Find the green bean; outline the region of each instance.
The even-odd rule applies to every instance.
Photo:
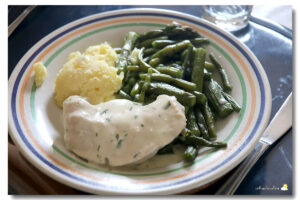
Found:
[[[160,149],[158,149],[160,150],[156,153],[160,155],[167,154],[173,154],[174,153],[173,149],[172,144],[169,144]]]
[[[131,86],[129,84],[125,84],[122,88],[122,89],[125,93],[129,93],[131,90]]]
[[[159,29],[155,30],[152,30],[139,35],[138,39],[137,40],[139,43],[144,41],[145,40],[152,38],[163,36],[165,34],[163,30]]]
[[[170,66],[173,67],[180,69],[184,68],[180,65],[176,63],[171,63]]]
[[[195,95],[178,88],[165,83],[150,83],[147,92],[157,94],[157,95],[164,94],[171,96],[175,96],[176,98],[182,105],[191,107],[195,105],[196,101],[196,99]]]
[[[182,65],[182,61],[177,61],[173,64]]]
[[[142,48],[139,53],[138,56],[138,60],[140,65],[140,69],[144,72],[145,72],[149,71],[147,70],[151,68],[153,71],[153,72],[158,73],[159,73],[158,71],[148,64],[143,60],[143,54],[144,48]]]
[[[127,66],[127,70],[130,71],[140,71],[140,67],[136,65],[129,65],[131,66]]]
[[[146,57],[151,55],[157,52],[159,49],[152,48],[148,48],[144,50],[144,56]]]
[[[196,39],[192,39],[190,40],[193,45],[197,48],[202,47],[204,45],[210,44],[209,43],[209,42],[208,38],[194,38]]]
[[[176,41],[170,40],[156,40],[152,42],[152,46],[157,49],[163,48],[168,45],[171,45],[176,43]]]
[[[159,58],[154,58],[150,60],[149,63],[150,66],[155,67],[161,63],[161,59]]]
[[[114,48],[114,51],[118,54],[120,54],[122,52],[122,48]]]
[[[151,57],[149,55],[148,57],[146,57],[142,60],[146,63],[148,63],[150,61]]]
[[[196,86],[194,83],[186,81],[182,79],[174,78],[172,76],[165,74],[161,74],[153,73],[151,77],[151,80],[164,82],[167,83],[173,84],[175,86],[179,87],[183,89],[192,91],[195,90]],[[141,74],[139,75],[141,79],[145,79],[147,75],[145,74]]]
[[[224,90],[227,92],[227,91],[231,91],[232,89],[232,85],[231,85],[227,74],[226,71],[217,60],[213,53],[211,53],[210,52],[209,57],[214,65],[215,65],[218,70],[219,74],[220,74]]]
[[[191,44],[189,40],[184,40],[184,41],[171,45],[169,45],[160,50],[151,56],[151,58],[157,58],[163,59],[167,57],[170,57],[182,51],[188,47]]]
[[[230,103],[226,100],[222,94],[222,92],[221,87],[218,87],[217,82],[212,79],[209,81],[205,81],[204,86],[204,92],[209,102],[213,107],[217,114],[219,116],[223,118],[227,116],[234,111]]]
[[[186,49],[181,53],[180,58],[181,61],[184,62],[185,57],[188,52],[188,48]],[[191,46],[192,46],[192,45],[191,44]]]
[[[196,31],[192,29],[193,28],[187,26],[183,26],[176,22],[172,22],[172,23],[166,26],[163,30],[164,33],[171,39],[192,39],[200,37],[200,34]]]
[[[195,114],[193,109],[189,109],[189,111],[187,115],[187,127],[191,132],[192,135],[195,135],[200,136],[200,132],[197,122]]]
[[[209,141],[201,137],[199,137],[194,135],[190,135],[186,137],[186,143],[190,145],[197,146],[204,146],[209,147],[222,148],[227,147],[227,143],[223,142],[215,141],[217,142],[211,141]]]
[[[160,40],[165,40],[168,38],[165,36],[161,36],[163,37],[152,38],[145,40],[142,42],[137,44],[136,47],[140,48],[145,47],[145,48],[152,47],[152,43],[155,41]]]
[[[185,138],[189,136],[190,134],[191,136],[191,131],[189,129],[185,128],[180,132],[182,133],[180,133],[183,138],[184,139],[181,138],[179,139],[182,139],[183,143],[185,139]]]
[[[197,91],[202,92],[203,82],[204,75],[204,71],[205,59],[206,53],[205,49],[201,48],[196,48],[194,52],[193,65],[192,77],[191,78],[192,82],[196,84],[197,88],[196,89]]]
[[[151,78],[152,75],[151,75],[153,71],[151,67],[150,69],[149,67],[147,75],[145,79],[145,82],[142,87],[141,90],[139,97],[139,101],[143,103],[144,101],[144,97],[145,99],[146,92],[149,87],[150,82]]]
[[[197,121],[197,122],[201,135],[203,138],[208,140],[209,139],[209,135],[206,123],[203,115],[200,109],[198,108],[195,109],[195,114]]]
[[[204,96],[206,95],[202,93],[197,91],[193,91],[192,94],[194,94],[196,97],[196,103],[200,105],[205,105],[205,104],[207,100],[206,96]]]
[[[241,107],[232,96],[227,93],[223,91],[222,92],[222,93],[226,100],[230,103],[232,107],[235,112],[239,112],[241,109]]]
[[[183,70],[182,74],[182,78],[188,80],[190,79],[191,71],[192,70],[188,70],[192,68],[192,64],[193,52],[193,47],[194,46],[190,45],[187,50],[187,52],[184,59],[182,66]]]
[[[124,99],[132,100],[131,96],[126,93],[126,92],[122,90],[118,90],[120,91],[117,93],[117,98]]]
[[[190,109],[190,107],[189,106],[185,106],[185,115],[187,115]]]
[[[215,65],[207,61],[205,61],[205,69],[210,72],[213,72],[215,69],[216,68]]]
[[[136,82],[134,86],[132,88],[130,94],[130,96],[135,97],[135,95],[140,93],[141,88],[141,84],[138,82]]]
[[[215,121],[214,119],[214,115],[211,110],[209,106],[208,107],[208,102],[206,102],[204,106],[202,108],[202,113],[204,117],[207,127],[210,139],[211,140],[215,140],[217,136],[216,133],[214,122]]]
[[[213,79],[212,78],[212,73],[207,71],[208,70],[204,69],[204,78],[203,76],[204,81],[207,80]]]
[[[197,148],[193,146],[188,146],[184,153],[183,157],[186,162],[189,162],[194,161],[197,156],[198,152],[198,148]]]
[[[129,55],[131,51],[132,50],[137,38],[138,38],[138,34],[134,32],[128,32],[125,38],[124,44],[122,48],[121,52],[118,59],[118,63],[117,63],[116,67],[118,71],[118,74],[122,72],[123,71],[125,71],[128,64],[128,62],[127,60]]]
[[[140,102],[140,94],[136,94],[133,99],[135,102]]]
[[[131,77],[128,82],[128,83],[132,88],[134,86],[137,81],[135,77]]]
[[[167,74],[171,76],[176,78],[180,78],[182,74],[182,70],[179,69],[174,67],[168,66],[159,65],[159,66],[155,68],[161,73],[166,74]]]

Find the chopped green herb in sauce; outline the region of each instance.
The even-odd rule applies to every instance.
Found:
[[[101,150],[100,149],[100,143],[97,148],[97,151]]]
[[[116,147],[119,148],[121,147],[123,140],[124,139],[120,139],[118,142]]]
[[[136,152],[138,153],[135,153],[133,157],[136,158],[140,153],[141,152]]]
[[[96,131],[96,136],[98,136],[98,133]]]
[[[105,109],[104,111],[100,113],[101,115],[106,114],[109,110],[110,109]]]
[[[141,124],[141,127],[144,127],[144,124]]]
[[[171,106],[171,102],[169,100],[168,102],[164,107],[165,111],[166,110]]]
[[[131,106],[129,110],[130,111],[134,108]]]
[[[115,136],[118,141],[119,138],[119,134],[116,134]]]
[[[136,115],[133,117],[136,119],[139,117]]]

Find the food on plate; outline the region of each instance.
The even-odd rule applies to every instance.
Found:
[[[35,79],[36,87],[40,87],[40,86],[44,81],[46,77],[47,73],[47,69],[46,68],[42,62],[38,62],[33,65],[34,75],[35,73]]]
[[[117,94],[118,98],[126,99],[144,104],[148,104],[154,101],[160,95],[165,94],[171,96],[175,96],[179,103],[185,106],[185,113],[187,120],[186,127],[182,130],[181,134],[170,143],[161,149],[158,153],[172,153],[173,144],[183,144],[186,148],[183,157],[185,161],[192,161],[196,158],[198,151],[201,147],[214,147],[219,148],[226,147],[227,143],[215,141],[217,137],[215,125],[216,120],[227,117],[233,112],[239,112],[241,108],[230,94],[233,87],[230,82],[228,75],[226,71],[212,52],[207,52],[206,46],[210,43],[208,39],[201,36],[198,32],[187,26],[183,26],[174,22],[164,28],[150,31],[140,34],[133,32],[129,32],[125,38],[123,47],[118,49],[120,61],[117,64],[118,73],[123,73],[124,75],[121,88]],[[221,80],[220,84],[213,78],[213,74],[220,76]]]
[[[216,141],[217,137],[215,125],[215,120],[227,117],[232,113],[240,111],[240,106],[229,93],[233,89],[226,71],[212,52],[208,53],[205,47],[209,42],[208,38],[203,38],[199,33],[189,27],[174,22],[164,28],[139,34],[134,32],[127,33],[122,48],[112,49],[107,43],[89,47],[82,55],[78,52],[72,53],[68,61],[57,75],[55,91],[57,104],[61,106],[63,101],[63,110],[65,133],[64,137],[67,148],[81,157],[93,162],[115,166],[121,166],[140,162],[156,154],[164,154],[173,153],[173,147],[179,144],[183,145],[186,149],[183,155],[184,161],[192,161],[196,158],[201,147],[210,147],[219,148],[228,147],[226,142]],[[214,80],[213,75],[215,71],[221,78],[221,84]]]
[[[114,93],[120,89],[122,81],[122,76],[117,74],[117,69],[115,68],[115,64],[117,61],[117,55],[111,46],[107,42],[102,44],[88,47],[83,53],[78,52],[74,52],[70,54],[68,61],[64,64],[62,68],[57,75],[55,83],[55,96],[56,104],[60,107],[62,107],[63,101],[70,96],[75,95],[79,95],[83,97],[86,97],[91,104],[98,104],[109,100],[114,99]]]
[[[186,119],[183,106],[177,101],[175,97],[164,95],[159,95],[157,99],[148,105],[144,105],[123,99],[117,99],[96,105],[91,105],[85,98],[78,96],[72,96],[65,100],[63,104],[63,112],[65,132],[64,140],[67,147],[69,149],[81,157],[93,162],[113,166],[121,166],[140,162],[155,155],[159,149],[170,143],[179,135],[186,125]]]

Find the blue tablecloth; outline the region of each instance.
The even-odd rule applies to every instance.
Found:
[[[237,38],[252,50],[261,63],[265,70],[270,82],[272,93],[272,105],[271,120],[293,88],[293,74],[292,43],[292,31],[275,24],[271,24],[253,17],[248,26],[244,29],[234,34]],[[117,9],[144,7],[163,8],[182,12],[201,17],[201,11],[200,6],[39,6],[34,9],[25,19],[8,39],[8,77],[18,62],[27,51],[37,42],[45,36],[56,29],[66,24],[75,20],[89,15]],[[292,129],[290,129],[286,135],[274,144],[260,159],[241,184],[236,193],[240,195],[259,194],[277,194],[284,195],[293,193],[293,140]],[[216,191],[234,170],[212,185],[196,194],[214,194]],[[9,23],[14,20],[24,7],[9,6]],[[284,184],[288,184],[288,191],[277,190],[276,188],[281,188]]]

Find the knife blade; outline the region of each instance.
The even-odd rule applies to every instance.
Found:
[[[13,22],[9,25],[8,30],[8,38],[12,33],[25,18],[36,6],[28,6]]]
[[[292,126],[292,105],[293,107],[292,100],[292,94],[291,92],[285,101],[268,126],[265,130],[259,142],[254,149],[246,158],[236,169],[233,173],[220,188],[216,193],[216,195],[233,195],[236,190],[247,174],[261,156],[270,146],[272,144],[285,134],[288,129]]]
[[[260,140],[261,141],[271,145],[272,144],[282,136],[292,125],[293,112],[292,109],[293,105],[292,100],[292,92],[287,98],[286,100],[280,109],[276,114],[265,131],[263,135]]]

